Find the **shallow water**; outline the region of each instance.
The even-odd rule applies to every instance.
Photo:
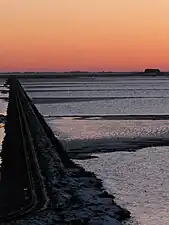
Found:
[[[4,124],[0,124],[0,154],[2,150],[2,143],[5,135],[4,128]],[[1,166],[2,160],[0,156],[0,168]]]
[[[6,115],[7,107],[8,103],[1,99],[0,100],[0,114],[5,115]],[[2,123],[0,123],[0,152],[1,154],[2,147],[2,143],[5,135],[4,128],[4,124]],[[1,89],[0,91],[2,90],[7,90],[6,87],[3,86],[5,81],[6,80],[0,80],[0,83]],[[3,94],[0,92],[0,97],[5,97],[3,96],[7,97],[6,96],[8,97],[8,94]],[[0,169],[1,167],[2,160],[0,155],[0,157]]]
[[[82,78],[84,79],[76,78],[77,79],[72,78],[64,80],[59,79],[51,80],[45,80],[43,79],[35,81],[27,80],[29,81],[23,80],[21,81],[30,97],[38,97],[42,99],[47,97],[58,98],[67,97],[66,102],[62,103],[57,103],[43,104],[43,100],[41,104],[36,104],[37,107],[43,115],[49,115],[53,116],[60,115],[74,115],[91,114],[95,115],[104,114],[169,114],[169,78],[164,77],[164,78],[157,77],[144,79],[146,78],[132,77],[125,77],[121,78],[113,77],[106,78],[102,77],[96,78]],[[90,97],[90,99],[83,101],[79,100],[74,103],[75,99],[72,100],[73,97]],[[106,99],[106,98],[110,97],[115,97],[113,98],[122,97],[132,97],[132,99],[113,99],[115,100]],[[101,100],[95,100],[91,97],[101,97],[105,99]]]
[[[97,120],[93,119],[87,120],[82,120],[76,119],[72,117],[67,117],[58,119],[56,118],[46,120],[52,128],[54,132],[60,132],[60,136],[64,135],[64,138],[79,139],[83,140],[84,139],[94,139],[106,137],[108,138],[117,137],[131,137],[129,138],[138,137],[169,137],[169,120],[105,120]]]
[[[99,154],[97,159],[92,159],[81,161],[75,160],[75,162],[83,166],[86,170],[91,171],[97,174],[97,176],[103,180],[104,187],[111,193],[115,195],[116,199],[116,202],[128,209],[132,214],[135,218],[139,225],[169,225],[169,156],[169,147],[155,147],[153,148],[146,148],[141,150],[134,153],[123,152],[117,153],[119,152]]]
[[[135,222],[129,222],[129,224],[137,225],[167,225],[169,222],[169,218],[168,214],[169,206],[169,147],[156,147],[152,148],[145,148],[133,153],[134,152],[119,152],[99,154],[92,154],[93,156],[97,156],[99,158],[86,160],[74,160],[85,168],[85,169],[96,173],[98,177],[102,179],[106,190],[115,195],[117,203],[126,208],[131,212]],[[91,140],[94,144],[94,140],[102,138],[104,140],[99,144],[106,148],[109,140],[111,141],[113,137],[123,138],[126,137],[130,138],[137,137],[169,137],[169,121],[156,121],[132,120],[128,121],[104,120],[81,120],[70,118],[63,118],[59,119],[48,120],[48,122],[55,134],[62,139],[67,140],[67,148],[71,150],[73,140],[77,139],[82,141],[77,142],[76,145],[80,152],[81,145],[84,145],[84,140],[86,147],[90,145]],[[98,146],[91,145],[90,148],[94,152]],[[112,146],[114,144],[112,140]]]
[[[123,99],[109,100],[105,100],[78,102],[73,102],[49,104],[36,104],[37,107],[42,114],[45,115],[55,116],[60,115],[77,115],[90,114],[94,115],[105,114],[114,115],[119,114],[126,115],[139,114],[137,115],[150,114],[168,114],[169,112],[169,98],[167,99],[162,99],[164,98],[158,99],[153,98],[151,99],[143,99],[145,98],[140,99],[134,98],[136,99]]]
[[[7,105],[8,103],[1,99],[0,100],[0,114],[5,115],[6,115],[7,107]]]
[[[169,97],[169,89],[163,90],[158,89],[158,92],[156,89],[148,90],[141,89],[137,90],[135,89],[131,90],[127,89],[127,90],[122,89],[118,90],[112,90],[112,88],[111,87],[108,91],[105,87],[105,90],[101,90],[97,88],[96,89],[96,90],[87,89],[85,90],[70,90],[72,89],[65,91],[64,89],[60,90],[53,89],[52,92],[50,89],[46,89],[49,91],[45,91],[44,89],[38,89],[40,90],[35,92],[31,91],[31,93],[29,88],[27,91],[28,92],[30,97],[73,97],[77,97],[81,96],[82,97],[86,97],[90,96],[91,98],[94,97],[109,97],[111,96],[116,98],[117,97],[141,97],[153,97],[151,98],[160,97]]]
[[[118,152],[99,154],[97,159],[81,160],[75,162],[82,164],[88,170],[95,172],[103,181],[105,188],[110,192],[114,194],[118,203],[128,209],[139,225],[169,225],[169,147],[155,147],[153,148],[145,148],[135,152]],[[66,103],[35,104],[44,116],[49,115],[53,116],[60,115],[80,115],[89,114],[93,115],[106,114],[112,115],[119,114],[169,114],[169,78],[154,78],[150,79],[132,78],[106,78],[101,77],[91,82],[92,79],[80,80],[72,80],[68,79],[65,83],[60,80],[49,82],[36,81],[36,83],[28,82],[24,81],[24,85],[27,90],[29,95],[33,97],[62,97],[67,96],[71,97],[94,96],[131,96],[135,99],[126,99],[104,100],[80,102],[69,102],[69,98]],[[74,140],[79,140],[75,144],[77,148],[82,149],[82,145],[89,146],[89,142],[94,144],[90,146],[90,150],[95,151],[96,147],[95,140],[101,140],[96,143],[104,148],[113,146],[114,138],[122,138],[151,137],[153,138],[158,137],[169,138],[169,121],[145,121],[141,120],[137,121],[93,120],[84,120],[68,118],[56,119],[53,120],[45,118],[57,136],[67,142],[67,146],[70,150]],[[53,90],[45,93],[44,89]],[[32,91],[38,87],[39,91]],[[152,98],[146,99],[147,96]],[[130,222],[128,224],[136,224]]]

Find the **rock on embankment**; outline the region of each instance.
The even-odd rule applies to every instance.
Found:
[[[51,138],[45,132],[44,125],[39,121],[36,113],[33,109],[21,89],[20,91],[20,97],[21,95],[25,116],[30,119],[28,121],[30,131],[31,131],[34,142],[38,151],[38,158],[50,202],[49,207],[43,211],[39,212],[35,212],[19,220],[8,223],[2,223],[5,225],[12,224],[19,225],[23,224],[24,225],[30,224],[35,225],[46,225],[53,224],[62,225],[60,224],[73,225],[120,225],[122,221],[130,217],[130,213],[116,204],[114,200],[114,196],[108,194],[104,189],[101,180],[97,178],[93,173],[87,172],[82,168],[74,163],[65,165],[66,161],[57,153],[63,150],[61,144],[56,144],[58,141],[53,146],[53,134]],[[10,134],[7,129],[11,129],[7,120],[6,135]],[[8,111],[8,121],[10,115],[12,115],[14,111],[11,107],[11,112]],[[11,138],[20,138],[18,137],[9,137],[4,140],[9,140]],[[4,146],[8,143],[4,142]],[[15,107],[14,103],[13,107]]]

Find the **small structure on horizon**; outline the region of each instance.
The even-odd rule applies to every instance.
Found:
[[[145,69],[145,71],[143,72],[148,73],[160,73],[160,69]]]

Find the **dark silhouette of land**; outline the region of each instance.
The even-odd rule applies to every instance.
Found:
[[[169,72],[163,72],[158,69],[145,69],[144,71],[128,72],[97,72],[83,71],[79,71],[61,72],[5,72],[0,73],[0,78],[9,78],[10,76],[14,76],[17,78],[59,78],[81,77],[97,77],[101,76],[110,77],[114,77],[139,76],[169,76]]]

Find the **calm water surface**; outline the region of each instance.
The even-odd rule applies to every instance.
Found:
[[[104,186],[108,191],[116,196],[116,202],[128,209],[132,214],[136,221],[135,224],[144,225],[169,225],[169,147],[161,147],[153,148],[146,148],[138,151],[134,153],[122,152],[109,153],[99,154],[97,159],[92,159],[80,161],[76,160],[76,162],[83,166],[87,170],[96,173],[98,177],[102,179]]]
[[[36,81],[36,83],[31,81],[27,82],[23,82],[26,90],[31,97],[69,97],[65,103],[39,104],[35,105],[44,116],[69,115],[78,115],[91,114],[95,115],[104,114],[169,114],[169,78],[136,79],[130,78],[116,79],[118,78],[99,78],[95,80],[69,80],[62,82],[61,80],[49,82]],[[103,181],[104,186],[110,192],[114,194],[118,203],[131,211],[135,221],[128,224],[151,225],[165,225],[169,224],[169,147],[155,147],[141,149],[136,152],[118,152],[99,154],[98,158],[86,160],[76,160],[76,162],[82,165],[88,170],[95,172]],[[113,137],[127,137],[131,138],[138,137],[163,137],[167,138],[169,135],[169,121],[122,121],[100,120],[74,120],[71,118],[63,118],[61,119],[47,120],[56,135],[67,141],[67,147],[71,149],[71,141],[77,139],[80,141],[76,147],[82,148],[80,144],[87,140],[93,141],[97,139],[103,139],[102,146],[107,147],[104,138],[113,142]],[[70,97],[83,97],[89,95],[92,99],[88,101],[70,102]],[[134,97],[136,98],[107,100],[107,96],[118,97]],[[105,100],[92,100],[93,96],[104,96]],[[50,90],[48,93],[43,90]],[[151,99],[145,98],[150,96]]]
[[[141,115],[142,114],[168,114],[169,112],[169,98],[165,99],[164,98],[156,99],[155,98],[147,99],[144,98],[140,99],[134,98],[136,99],[126,99],[106,100],[90,101],[78,102],[74,102],[47,104],[36,104],[37,107],[42,114],[45,115],[55,116],[60,115],[82,115],[86,114],[99,115],[106,114],[110,115],[119,114],[128,115],[137,114]]]
[[[69,79],[68,81],[62,82],[60,80],[51,82],[42,82],[28,83],[24,82],[23,84],[27,92],[30,97],[47,98],[58,98],[67,97],[67,101],[60,103],[40,104],[36,104],[38,108],[43,115],[48,115],[52,116],[59,115],[74,115],[91,114],[95,115],[102,114],[169,114],[169,79],[166,78],[162,79],[157,78],[149,79],[137,79],[133,80],[128,78],[123,79],[107,78],[101,80],[101,78],[97,78],[95,81],[91,80],[79,81],[79,79],[72,81]],[[72,102],[71,97],[91,97],[86,101],[80,101]],[[102,100],[97,99],[97,100],[91,99],[94,97],[102,97]],[[113,100],[105,99],[109,97],[113,97]],[[123,99],[115,99],[119,97]]]
[[[111,193],[116,196],[116,202],[128,209],[132,214],[134,222],[129,221],[129,224],[148,225],[165,225],[169,224],[169,167],[169,147],[154,147],[152,148],[147,148],[141,149],[136,152],[118,152],[99,154],[94,154],[92,155],[99,157],[95,159],[81,160],[75,160],[75,162],[83,166],[86,170],[91,171],[97,174],[97,176],[103,180],[104,187]],[[116,121],[106,120],[102,121],[96,120],[74,120],[71,118],[64,118],[47,121],[57,136],[59,136],[68,142],[67,148],[71,148],[71,140],[77,139],[82,141],[75,147],[80,147],[80,143],[84,140],[93,140],[105,137],[110,140],[114,137],[168,137],[169,133],[169,121]],[[99,143],[106,147],[106,148],[107,143]],[[92,146],[94,152],[96,146]],[[85,144],[88,145],[89,141]]]
[[[7,107],[8,103],[1,99],[0,100],[0,114],[5,115],[6,115]],[[0,123],[0,152],[1,154],[2,146],[2,142],[4,138],[5,134],[4,129],[4,124]],[[0,80],[0,91],[2,90],[7,90],[5,86],[4,88],[4,84],[5,80]],[[8,94],[3,94],[0,92],[0,97],[8,96]],[[0,168],[1,166],[2,160],[0,156]]]

